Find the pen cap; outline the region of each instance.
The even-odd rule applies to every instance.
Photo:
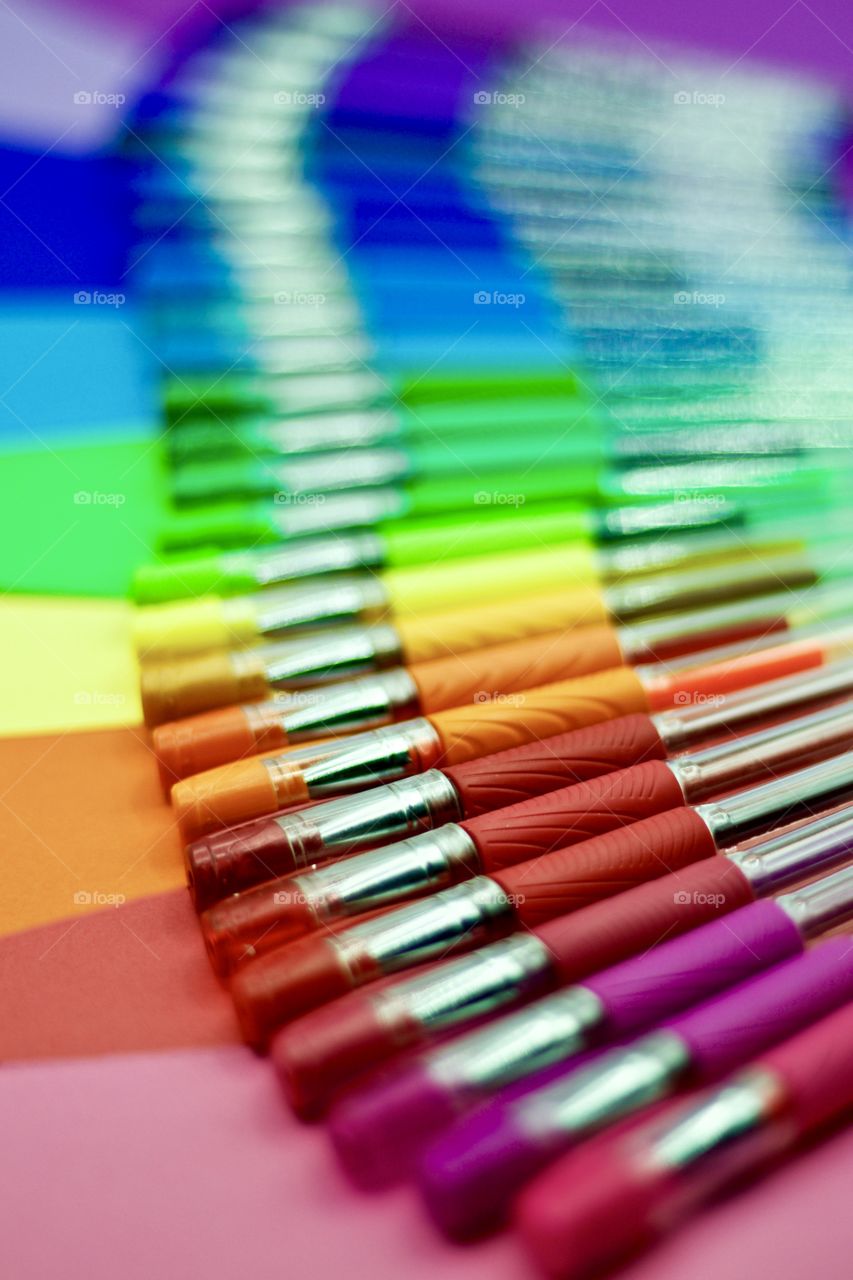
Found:
[[[465,607],[474,601],[501,600],[523,597],[562,588],[576,597],[579,612],[594,603],[596,575],[592,550],[582,546],[562,546],[531,551],[510,552],[405,569],[389,569],[382,575],[395,613],[402,616],[425,613],[440,608]]]
[[[663,1024],[664,1029],[675,1033],[688,1047],[693,1074],[700,1078],[708,1078],[722,1074],[853,998],[853,950],[848,937],[839,937],[815,946],[803,955],[778,966],[769,973],[758,976],[688,1012]]]
[[[188,549],[248,545],[276,540],[281,536],[272,513],[266,503],[221,503],[174,513],[160,525],[158,543],[163,551],[183,551]]]
[[[473,703],[479,705],[523,689],[581,676],[620,665],[621,655],[612,629],[604,627],[589,627],[578,633],[562,631],[491,646],[460,657],[447,657],[413,665],[410,673],[419,691],[421,708],[426,712]]]
[[[786,1113],[793,1117],[799,1134],[806,1134],[853,1106],[853,1002],[849,1001],[840,1008],[763,1055],[754,1065],[758,1070],[767,1071],[781,1080],[785,1093]]]
[[[136,649],[142,659],[149,652],[165,657],[217,648],[237,647],[249,643],[257,637],[256,610],[250,597],[237,597],[227,601],[211,596],[183,602],[149,605],[137,610],[134,616],[133,633]]]
[[[183,732],[179,725],[166,728],[164,722],[180,720],[206,708],[240,703],[261,698],[268,692],[267,676],[260,655],[248,650],[234,653],[224,649],[173,661],[163,659],[142,664],[140,675],[140,688],[145,723],[150,727],[164,725],[161,742],[175,741],[170,731],[179,737]]]
[[[543,738],[628,714],[647,710],[645,693],[634,673],[626,668],[616,668],[576,680],[558,682],[517,694],[511,705],[499,700],[469,708],[461,707],[436,713],[431,719],[441,739],[443,749],[442,764],[453,765],[504,750],[538,738]]]
[[[678,1194],[678,1175],[635,1158],[631,1142],[630,1132],[606,1132],[585,1143],[579,1151],[571,1151],[533,1178],[521,1192],[514,1207],[513,1220],[523,1244],[544,1273],[555,1280],[579,1280],[603,1264],[614,1263],[652,1243],[664,1228],[664,1210],[670,1196]],[[671,1103],[660,1115],[677,1109]]]
[[[133,574],[132,597],[140,605],[163,603],[186,597],[204,596],[210,593],[233,594],[250,591],[257,586],[256,577],[249,565],[239,568],[236,556],[229,557],[230,564],[219,553],[202,553],[167,561],[139,565]]]
[[[532,798],[515,805],[463,821],[462,825],[477,845],[483,870],[488,874],[516,864],[536,855],[582,842],[661,812],[682,806],[684,799],[681,788],[671,770],[663,761],[651,761]]]
[[[483,758],[444,769],[462,800],[465,816],[470,818],[515,804],[529,797],[652,759],[661,759],[667,754],[657,728],[647,715],[634,714],[539,740]]]
[[[383,531],[387,548],[387,564],[392,568],[433,562],[448,554],[448,544],[460,546],[460,554],[468,556],[489,555],[527,546],[538,547],[559,542],[584,541],[589,537],[590,521],[585,509],[562,509],[545,507],[541,511],[534,508],[522,513],[518,508],[502,509],[494,513],[488,508],[481,508],[474,519],[456,516],[417,523],[396,523]]]
[[[587,609],[579,619],[572,593],[564,590],[525,597],[524,608],[516,600],[488,602],[475,606],[424,614],[398,617],[395,621],[399,633],[406,662],[413,663],[464,652],[530,636],[539,636],[566,628],[607,624],[607,614],[599,594],[595,592],[587,601]]]
[[[153,730],[152,743],[165,782],[171,785],[174,781],[265,750],[280,749],[286,745],[286,735],[281,731],[277,732],[273,723],[266,727],[251,718],[246,707],[239,705],[231,705],[160,725]],[[231,697],[228,702],[240,701]]]
[[[274,757],[268,761],[262,758],[238,760],[177,782],[172,788],[171,799],[180,828],[188,838],[217,828],[234,826],[247,821],[309,800],[310,796],[302,773],[298,767],[289,767],[285,756],[281,765],[277,764],[279,757]]]

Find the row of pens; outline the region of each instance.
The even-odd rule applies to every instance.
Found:
[[[341,202],[354,179],[345,154],[362,145],[374,167],[411,137],[420,164],[442,160],[450,134],[428,124],[447,52],[392,35],[359,10],[317,5],[240,26],[237,38],[190,60],[140,135],[162,157],[139,213],[165,354],[174,512],[158,562],[140,568],[135,585],[144,715],[184,841],[188,882],[211,964],[228,988],[247,1043],[268,1055],[293,1110],[304,1119],[323,1118],[345,1169],[366,1189],[414,1178],[437,1225],[453,1239],[480,1236],[511,1220],[549,1274],[579,1276],[645,1247],[695,1207],[810,1141],[853,1105],[853,588],[843,452],[808,451],[816,428],[769,375],[757,399],[740,364],[715,391],[709,351],[732,331],[710,310],[691,312],[674,364],[698,349],[707,390],[645,398],[594,397],[562,369],[502,368],[522,328],[491,331],[498,355],[489,373],[379,381],[322,207],[301,169],[308,118],[342,74],[363,56],[350,123],[341,105],[332,155]],[[624,163],[621,129],[644,154],[661,112],[654,67],[622,76],[620,57],[539,52],[525,86],[541,93],[526,139],[498,112],[481,134],[479,160],[500,200],[521,215],[520,242],[545,258],[549,158],[534,154],[534,133],[591,180]],[[660,256],[677,226],[679,262],[710,261],[714,227],[687,202],[667,211],[650,274],[631,238],[601,224],[601,193],[579,184],[570,229],[591,238],[552,265],[559,287],[582,294],[592,330],[610,314],[608,348],[634,369],[643,327],[658,324],[673,278]],[[779,195],[756,165],[739,172],[722,135],[701,154],[705,173],[732,186],[722,239],[750,228]],[[784,231],[748,262],[780,315],[799,289],[796,216],[778,203]],[[743,108],[754,146],[783,154],[774,81]],[[411,275],[436,289],[429,309],[393,312],[400,329],[440,331],[441,295],[423,239]],[[821,345],[844,330],[832,246],[820,258]],[[384,204],[417,222],[427,226],[430,203],[384,179]],[[373,245],[372,271],[388,308],[404,261]],[[441,234],[488,238],[486,215],[461,211]],[[828,106],[803,90],[802,113],[789,112],[795,145],[809,113],[825,125]],[[647,179],[631,188],[645,236],[658,187]],[[782,367],[792,348],[783,323],[769,345]],[[680,116],[685,154],[693,152],[697,117]],[[256,365],[232,366],[248,334]],[[633,430],[597,420],[616,405]],[[571,128],[596,134],[573,152]],[[570,70],[574,95],[552,102]],[[431,197],[444,209],[452,183]]]

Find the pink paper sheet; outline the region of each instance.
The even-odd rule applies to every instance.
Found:
[[[475,1247],[457,1248],[441,1242],[407,1189],[375,1198],[352,1192],[336,1170],[322,1131],[297,1125],[284,1109],[269,1065],[237,1047],[7,1067],[0,1099],[0,1129],[4,1134],[6,1182],[0,1201],[0,1224],[5,1274],[20,1280],[60,1276],[65,1280],[148,1280],[158,1276],[188,1280],[435,1280],[519,1280],[533,1272],[507,1235]],[[849,1275],[853,1229],[849,1208],[853,1132],[844,1133],[732,1202],[700,1218],[664,1248],[620,1274],[621,1280],[749,1280],[760,1277],[792,1280],[821,1275],[838,1280]]]

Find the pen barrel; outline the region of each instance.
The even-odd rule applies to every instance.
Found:
[[[753,720],[768,720],[793,707],[837,696],[853,690],[853,662],[836,662],[824,667],[739,690],[721,697],[711,704],[674,708],[655,714],[652,718],[669,750],[676,750],[702,737],[711,738],[720,733]]]
[[[402,642],[407,663],[412,663],[469,652],[492,645],[577,627],[607,626],[607,616],[599,592],[584,593],[582,608],[578,608],[576,593],[559,590],[527,597],[523,608],[516,600],[486,602],[480,605],[409,616],[398,616],[395,620]]]
[[[592,550],[580,544],[438,562],[434,565],[421,565],[405,569],[389,569],[384,572],[383,580],[396,615],[404,616],[457,607],[467,607],[476,602],[517,599],[554,590],[565,591],[578,610],[583,610],[597,595],[597,579]]]
[[[722,800],[697,805],[696,811],[706,823],[720,845],[732,844],[756,831],[793,820],[804,812],[813,812],[811,806],[826,808],[850,794],[853,783],[853,752],[846,752],[830,759],[727,797]]]
[[[620,893],[645,881],[662,876],[717,852],[713,837],[704,822],[694,810],[681,807],[594,838],[572,847],[559,849],[517,866],[495,873],[494,878],[517,904],[518,915],[523,925],[535,925]]]
[[[520,693],[512,706],[501,703],[489,703],[470,708],[459,707],[435,713],[432,720],[443,744],[442,765],[455,765],[524,744],[628,714],[644,712],[648,709],[645,693],[640,682],[630,669],[621,667],[572,681],[565,681]]]
[[[749,904],[753,901],[750,885],[738,868],[725,858],[707,857],[661,878],[641,883],[615,896],[594,902],[575,912],[551,919],[537,926],[536,935],[547,947],[561,983],[578,982],[593,974],[654,948],[664,940],[678,936]]]
[[[761,776],[796,765],[800,768],[849,748],[853,742],[853,703],[836,708],[829,708],[751,733],[738,740],[730,740],[672,759],[670,766],[688,800],[697,801],[710,794],[739,788]]]
[[[847,1003],[797,1035],[786,1040],[763,1055],[754,1066],[778,1079],[784,1092],[785,1111],[794,1121],[798,1134],[807,1134],[853,1106],[853,1003]]]
[[[803,1026],[816,1021],[853,997],[853,952],[847,938],[836,938],[814,947],[798,958],[788,961],[691,1011],[665,1023],[664,1029],[677,1035],[689,1051],[691,1074],[697,1079],[708,1079],[722,1074],[796,1032]]]
[[[444,771],[451,779],[462,801],[466,817],[470,818],[518,803],[529,797],[653,759],[662,759],[666,751],[655,726],[647,715],[634,714],[530,743],[477,760],[447,767]]]
[[[769,555],[758,564],[748,561],[726,565],[711,577],[706,569],[689,570],[649,577],[607,587],[603,593],[606,604],[614,618],[626,619],[699,607],[714,601],[724,601],[778,590],[780,583],[790,588],[809,586],[816,582],[817,574],[805,557],[796,555]]]
[[[822,816],[799,827],[752,842],[744,849],[728,849],[726,858],[737,866],[752,887],[755,894],[763,896],[796,882],[807,874],[812,874],[847,861],[853,854],[853,814],[846,808]]]
[[[750,904],[724,920],[713,921],[644,954],[585,979],[583,986],[595,994],[603,1006],[608,1036],[619,1038],[653,1024],[676,1009],[690,1007],[766,968],[803,952],[803,936],[792,919],[772,900]]]
[[[828,931],[849,920],[853,906],[853,867],[847,866],[838,871],[782,896],[777,899],[778,906],[790,917],[805,938]]]
[[[684,798],[680,785],[665,762],[652,761],[612,774],[605,775],[463,822],[464,826],[478,847],[483,868],[489,874],[541,854],[581,842],[656,814],[683,805]]]
[[[622,660],[613,629],[605,627],[587,627],[578,632],[563,631],[473,651],[463,657],[448,657],[414,665],[410,671],[418,691],[422,710],[426,713],[469,704],[481,705],[492,701],[512,704],[509,694],[561,680],[580,677],[619,665]]]

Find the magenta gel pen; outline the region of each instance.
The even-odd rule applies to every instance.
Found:
[[[477,1233],[498,1222],[521,1186],[543,1167],[592,1134],[684,1087],[714,1080],[853,998],[853,945],[848,937],[834,938],[668,1020],[632,1042],[599,1055],[596,1060],[528,1094],[494,1102],[457,1123],[426,1150],[419,1164],[419,1185],[435,1222],[449,1235],[461,1237]]]
[[[814,883],[771,900],[757,902],[537,1001],[436,1047],[343,1097],[331,1114],[331,1135],[345,1167],[359,1185],[382,1185],[407,1172],[419,1150],[446,1125],[506,1085],[531,1077],[544,1067],[568,1059],[605,1041],[619,1040],[635,1034],[672,1013],[695,1004],[801,952],[810,939],[853,916],[853,867],[848,866]]]
[[[667,1104],[653,1119],[631,1125],[628,1132],[608,1133],[587,1147],[567,1155],[533,1181],[520,1198],[513,1218],[529,1251],[548,1275],[573,1280],[638,1253],[745,1175],[763,1172],[828,1124],[841,1118],[853,1104],[853,1003],[849,1003],[753,1061],[719,1085],[692,1098]]]

